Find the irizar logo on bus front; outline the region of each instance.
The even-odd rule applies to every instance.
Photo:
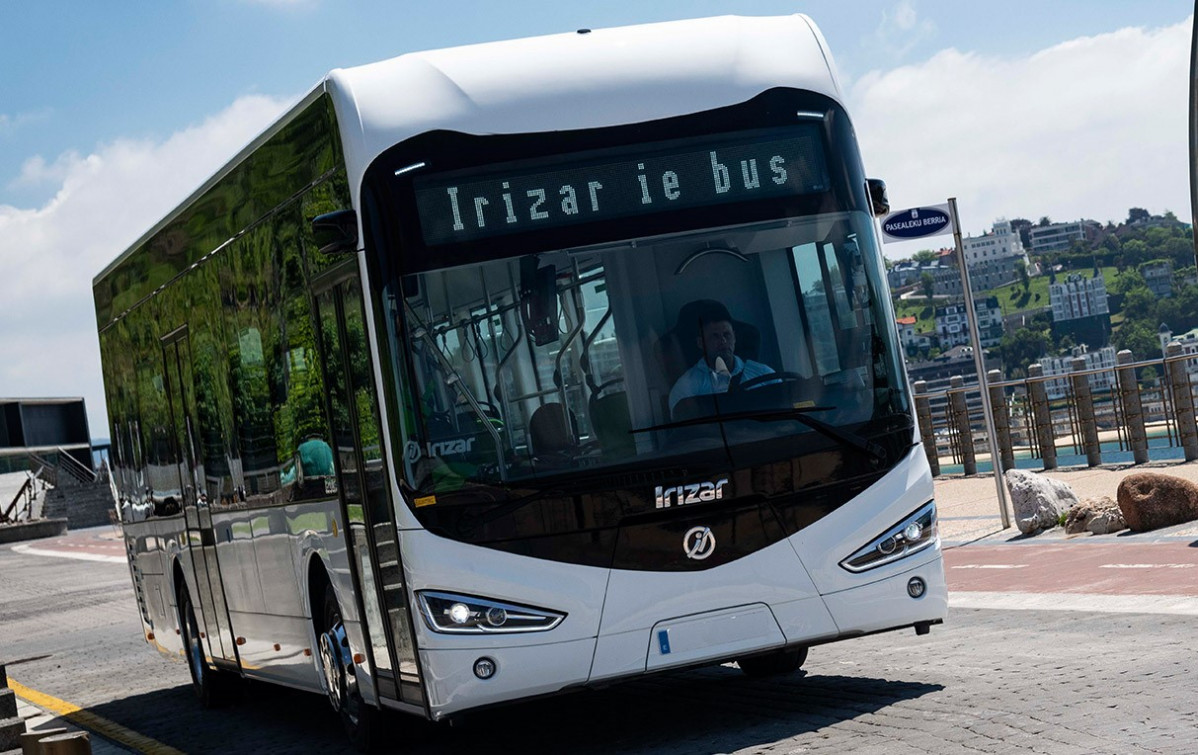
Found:
[[[673,505],[682,505],[719,500],[723,498],[723,488],[729,482],[726,477],[713,482],[707,481],[670,487],[655,486],[655,507],[659,509],[669,507]]]

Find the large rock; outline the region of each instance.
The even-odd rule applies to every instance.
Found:
[[[1198,518],[1198,485],[1185,479],[1152,472],[1141,472],[1125,476],[1117,488],[1117,502],[1127,524],[1132,530],[1142,532],[1191,521]]]
[[[1039,474],[1013,468],[1005,473],[1005,478],[1011,497],[1016,523],[1021,533],[1028,535],[1056,526],[1062,513],[1078,503],[1078,498],[1067,484],[1052,479]]]
[[[1119,531],[1127,527],[1118,504],[1107,495],[1096,498],[1086,499],[1068,511],[1065,525],[1066,533],[1073,534],[1088,532],[1092,534],[1108,534]]]

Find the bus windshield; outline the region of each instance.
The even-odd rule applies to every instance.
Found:
[[[545,251],[406,275],[388,292],[390,352],[406,360],[408,417],[403,426],[403,477],[415,492],[437,495],[482,486],[538,487],[537,481],[637,465],[685,465],[704,460],[717,467],[738,468],[838,444],[866,455],[870,422],[907,411],[907,401],[887,313],[871,218],[865,212],[849,211],[634,240],[587,248]]]

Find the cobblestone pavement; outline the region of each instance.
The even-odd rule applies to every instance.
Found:
[[[804,673],[767,680],[750,680],[731,665],[656,676],[612,687],[480,712],[451,729],[397,716],[386,724],[387,749],[429,754],[457,750],[595,753],[964,753],[1193,753],[1196,747],[1198,683],[1193,674],[1193,641],[1198,620],[1189,616],[1063,611],[953,609],[948,623],[922,638],[908,630],[812,648]],[[224,711],[201,712],[190,695],[185,664],[161,658],[141,641],[126,567],[24,554],[0,547],[0,652],[10,662],[9,675],[28,687],[86,707],[90,711],[180,750],[196,753],[346,751],[328,704],[318,696],[253,684],[240,703]]]

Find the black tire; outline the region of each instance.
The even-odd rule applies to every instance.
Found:
[[[193,689],[201,706],[206,709],[223,707],[231,701],[235,693],[235,677],[227,673],[209,666],[191,597],[185,583],[180,582],[178,594],[179,620],[184,649],[192,681]]]
[[[737,663],[742,671],[748,676],[756,678],[780,675],[792,673],[800,669],[807,657],[808,650],[805,646],[797,648],[789,648],[762,655],[754,656],[738,659]]]
[[[322,617],[318,639],[320,661],[330,702],[339,716],[344,730],[351,744],[360,751],[367,752],[373,747],[378,726],[378,711],[363,700],[357,686],[352,660],[352,656],[345,633],[341,612],[332,587],[326,584],[324,594]]]

